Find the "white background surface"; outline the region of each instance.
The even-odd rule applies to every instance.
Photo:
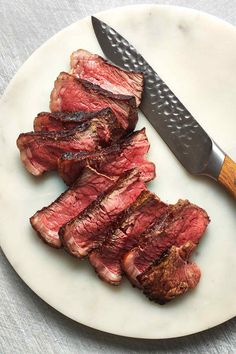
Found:
[[[0,323],[0,353],[98,353],[102,352],[113,353],[121,353],[126,352],[135,353],[170,352],[183,353],[236,353],[236,322],[233,320],[217,328],[201,334],[175,340],[156,341],[132,340],[101,333],[77,324],[59,314],[44,303],[28,289],[10,267],[3,254],[1,258],[0,277],[1,283],[0,296],[1,300]],[[41,44],[59,30],[71,23],[85,16],[114,6],[138,3],[145,3],[145,1],[91,1],[86,5],[81,1],[51,1],[49,5],[44,1],[21,1],[1,2],[1,39],[0,43],[1,49],[1,73],[0,84],[2,92],[13,75],[29,55]],[[235,1],[210,1],[163,1],[162,3],[188,6],[200,9],[223,18],[236,25],[236,6]]]

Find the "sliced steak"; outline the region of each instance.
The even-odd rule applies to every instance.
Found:
[[[111,188],[102,195],[74,219],[62,227],[59,232],[63,245],[71,254],[79,258],[86,256],[91,250],[99,246],[104,241],[106,229],[112,225],[120,214],[122,212],[132,203],[133,203],[141,192],[146,189],[145,184],[139,180],[139,172],[135,169],[127,172],[122,176],[118,180]]]
[[[67,185],[70,185],[79,175],[85,166],[89,165],[102,173],[114,176],[119,176],[127,170],[137,167],[140,173],[140,177],[143,181],[147,182],[151,180],[155,177],[155,165],[145,159],[150,146],[145,131],[145,127],[142,130],[134,132],[129,136],[118,143],[106,148],[94,152],[68,153],[63,154],[58,162],[59,166],[59,173]]]
[[[51,246],[57,248],[61,247],[61,241],[58,234],[60,227],[80,213],[84,209],[93,201],[97,198],[98,195],[110,187],[116,180],[98,172],[97,171],[88,167],[89,168],[84,169],[82,174],[72,186],[63,193],[52,203],[47,207],[42,208],[42,209],[34,214],[30,219],[31,224],[43,241],[44,241]]]
[[[95,54],[94,54],[82,49],[80,49],[72,53],[71,58],[71,74],[72,74],[82,79],[84,79],[98,85],[104,89],[108,90],[115,94],[121,94],[126,95],[135,96],[137,105],[137,107],[140,103],[144,81],[143,73],[123,70],[120,68],[109,63],[103,58]]]
[[[75,78],[75,77],[66,73],[61,73],[55,82],[54,88],[51,94],[50,108],[52,112],[59,111],[83,111],[88,112],[97,111],[106,108],[111,108],[116,115],[121,125],[124,129],[133,130],[135,127],[138,118],[135,98],[130,96],[121,95],[117,95],[105,90],[100,87],[85,80]]]
[[[178,296],[184,294],[189,290],[195,288],[200,280],[201,274],[200,270],[195,263],[189,263],[188,260],[192,252],[196,246],[196,244],[190,241],[179,247],[172,246],[167,255],[164,256],[157,264],[153,265],[146,271],[138,277],[139,282],[144,293],[149,299],[160,304],[164,304]]]
[[[67,130],[72,129],[80,125],[87,123],[92,119],[96,117],[98,119],[103,119],[104,115],[108,117],[112,121],[114,121],[114,114],[111,109],[107,108],[96,112],[82,112],[84,111],[76,112],[40,112],[34,120],[34,131],[54,131]]]
[[[107,116],[102,119],[93,118],[88,124],[69,130],[57,132],[33,132],[20,134],[17,140],[17,145],[20,151],[21,159],[23,163],[29,172],[36,176],[41,175],[43,172],[57,169],[58,159],[61,155],[67,151],[77,152],[82,151],[93,151],[98,148],[109,144],[113,141],[116,141],[120,136],[120,127],[116,119],[112,122]]]
[[[130,280],[134,285],[139,286],[137,279],[137,276],[145,271],[153,262],[158,260],[173,244],[178,247],[191,240],[193,243],[197,244],[202,236],[209,222],[209,218],[206,212],[202,209],[186,200],[181,200],[175,205],[170,207],[166,214],[155,222],[150,229],[145,232],[139,245],[127,253],[125,255],[122,261],[122,268]]]
[[[121,258],[124,254],[126,252],[134,247],[138,244],[139,237],[156,218],[165,212],[168,206],[164,203],[160,201],[158,197],[148,191],[143,191],[136,200],[123,214],[121,219],[115,229],[108,233],[105,240],[101,246],[90,254],[89,258],[90,262],[94,267],[100,278],[113,285],[119,285],[122,277],[121,262]]]

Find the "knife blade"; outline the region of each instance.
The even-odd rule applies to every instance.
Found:
[[[219,147],[209,136],[206,132],[160,77],[130,43],[111,27],[98,19],[92,16],[92,23],[95,34],[102,50],[106,57],[116,65],[126,70],[143,72],[144,76],[144,90],[141,103],[139,107],[146,117],[180,162],[186,169],[190,173],[196,175],[206,175],[221,183],[236,197],[236,165],[234,161],[222,151]]]

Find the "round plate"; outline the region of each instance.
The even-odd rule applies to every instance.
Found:
[[[234,272],[236,268],[236,231],[235,205],[231,197],[214,182],[203,177],[192,177],[186,172],[140,112],[138,128],[145,126],[151,145],[149,157],[157,166],[157,178],[149,187],[166,202],[176,202],[178,198],[186,198],[206,209],[211,218],[211,223],[194,257],[202,271],[202,279],[195,290],[171,303],[161,306],[151,302],[125,280],[120,287],[112,287],[99,280],[87,261],[80,262],[63,251],[50,248],[43,244],[30,227],[28,218],[38,210],[52,201],[66,188],[55,174],[48,174],[41,178],[32,177],[21,164],[15,142],[19,133],[32,130],[33,119],[38,112],[48,110],[49,96],[58,73],[69,69],[69,57],[71,52],[79,48],[102,54],[92,29],[90,18],[86,18],[63,30],[38,49],[26,62],[12,80],[2,99],[0,108],[1,124],[0,146],[1,152],[1,222],[0,235],[1,247],[15,270],[34,292],[56,309],[72,319],[91,327],[115,334],[140,338],[164,338],[181,336],[207,329],[231,318],[236,314],[236,280]],[[116,9],[101,13],[96,16],[108,23],[130,41],[144,56],[202,125],[226,152],[236,157],[235,128],[236,106],[236,32],[235,28],[213,17],[189,9],[151,5],[143,5]]]

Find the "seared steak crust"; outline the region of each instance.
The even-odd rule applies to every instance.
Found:
[[[123,70],[119,67],[115,66],[108,62],[103,58],[95,54],[92,54],[84,49],[80,49],[72,53],[71,58],[71,74],[72,74],[82,79],[84,79],[100,86],[104,89],[110,91],[115,94],[121,94],[126,95],[135,96],[137,105],[137,107],[140,103],[144,81],[143,73],[139,72],[129,71]]]
[[[186,242],[191,241],[197,245],[204,232],[209,222],[209,218],[206,212],[202,209],[186,200],[181,200],[175,205],[170,207],[166,214],[155,222],[150,229],[145,232],[140,239],[142,240],[139,245],[127,253],[125,255],[122,261],[122,267],[127,276],[134,285],[139,286],[137,279],[137,276],[145,271],[152,263],[156,261],[173,245],[180,247]]]
[[[66,184],[70,185],[79,175],[84,167],[88,165],[91,166],[100,172],[108,175],[119,176],[127,170],[137,167],[140,173],[140,177],[143,181],[147,182],[151,180],[155,177],[155,165],[145,159],[150,146],[145,131],[145,127],[141,130],[133,133],[119,142],[113,145],[95,152],[87,152],[73,153],[69,152],[62,155],[58,163],[59,165],[58,169],[61,177],[62,177]]]
[[[99,246],[104,241],[107,228],[111,226],[122,212],[134,202],[134,201],[142,191],[146,189],[145,184],[139,180],[139,172],[135,169],[127,172],[122,176],[118,180],[112,187],[100,196],[97,200],[92,203],[75,218],[61,228],[59,232],[64,247],[73,255],[79,258],[86,256],[91,250]]]
[[[55,132],[33,132],[20,134],[17,140],[17,145],[20,151],[21,160],[29,172],[36,176],[40,175],[46,171],[54,170],[57,169],[59,157],[67,151],[77,152],[81,151],[93,151],[100,147],[109,145],[113,141],[115,141],[120,138],[122,129],[114,116],[114,121],[105,116],[101,119],[93,118],[86,124],[70,130]]]
[[[103,119],[104,115],[110,118],[114,123],[115,119],[114,114],[110,108],[107,108],[102,110],[93,112],[82,112],[84,111],[76,112],[42,112],[38,114],[34,120],[34,131],[54,131],[67,130],[72,129],[80,125],[87,123],[92,119],[96,117],[98,119]]]
[[[98,195],[110,187],[116,180],[99,173],[96,170],[89,168],[84,169],[81,175],[70,188],[63,193],[52,203],[47,207],[45,207],[35,213],[30,219],[31,224],[32,226],[44,242],[53,247],[57,248],[61,247],[61,241],[58,234],[60,227],[80,213],[84,209],[93,201],[97,198]]]
[[[96,111],[106,108],[111,108],[116,115],[122,127],[127,130],[132,130],[135,128],[138,118],[135,97],[129,96],[114,94],[99,87],[85,80],[75,78],[75,77],[69,74],[62,72],[55,82],[54,88],[51,94],[50,108],[52,112],[61,111],[83,111],[87,112]]]
[[[199,267],[194,263],[189,263],[188,260],[192,252],[197,245],[189,240],[188,242],[179,247],[172,246],[166,255],[160,259],[158,263],[153,265],[142,274],[138,276],[138,278],[141,288],[146,296],[151,300],[160,304],[164,304],[169,301],[187,292],[187,291],[196,287],[200,279],[201,273]]]
[[[138,243],[140,236],[153,221],[159,216],[164,213],[168,206],[162,202],[155,195],[148,191],[143,191],[132,205],[124,211],[119,221],[111,231],[106,235],[106,239],[101,246],[90,254],[89,258],[90,262],[93,266],[101,279],[113,285],[119,285],[122,277],[121,263],[121,259],[124,253],[136,246]]]

